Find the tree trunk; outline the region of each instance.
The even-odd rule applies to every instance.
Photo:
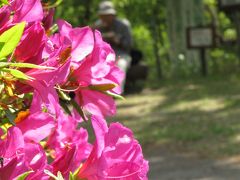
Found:
[[[158,15],[157,17],[158,12],[158,8],[156,7],[160,7],[158,5],[158,0],[157,3],[155,7],[153,7],[152,12],[151,30],[151,31],[153,42],[153,47],[155,58],[156,64],[156,68],[158,75],[159,79],[163,79],[162,66],[160,54],[160,32],[159,28],[160,22]]]
[[[167,17],[168,31],[169,39],[171,44],[170,51],[170,57],[172,64],[173,69],[174,69],[178,68],[179,60],[179,56],[180,54],[184,56],[186,61],[186,66],[188,66],[192,67],[192,71],[194,71],[194,69],[199,68],[199,54],[197,51],[189,50],[187,49],[186,36],[186,28],[189,26],[195,26],[204,24],[203,19],[203,4],[202,0],[167,0],[167,8],[168,12]]]

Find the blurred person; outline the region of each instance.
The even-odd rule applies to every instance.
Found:
[[[126,73],[131,63],[131,59],[130,52],[132,45],[132,40],[131,29],[129,21],[125,19],[124,20],[120,20],[117,16],[117,12],[112,2],[110,1],[104,1],[99,4],[99,8],[98,13],[99,19],[95,22],[94,27],[95,29],[99,30],[102,34],[104,41],[108,42],[114,50],[116,54],[117,58],[117,64],[119,68],[123,70],[125,74],[125,77],[121,85],[122,91],[123,93],[124,91],[125,81],[126,77]]]
[[[127,72],[126,81],[125,92],[129,94],[130,93],[138,93],[142,91],[144,87],[145,82],[147,79],[149,71],[148,65],[143,61],[143,54],[141,50],[137,49],[132,49],[130,53],[132,59],[131,60],[131,65]]]

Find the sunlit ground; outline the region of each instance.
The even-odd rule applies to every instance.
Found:
[[[174,81],[165,81],[156,89],[146,89],[140,94],[130,95],[126,96],[126,101],[117,101],[118,107],[118,115],[113,120],[122,122],[127,126],[133,129],[136,137],[143,146],[144,152],[148,154],[153,152],[161,148],[171,151],[194,153],[202,157],[211,158],[226,157],[240,154],[240,78],[234,77],[223,78],[197,79],[186,82],[182,81],[178,82]]]

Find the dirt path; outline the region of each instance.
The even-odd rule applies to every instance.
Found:
[[[221,160],[217,160],[201,159],[193,155],[180,154],[165,152],[160,150],[152,154],[146,158],[150,161],[150,167],[149,180],[240,180],[240,164],[239,157],[235,157]]]
[[[146,90],[140,94],[128,95],[125,101],[118,101],[118,113],[113,121],[119,121],[134,131],[135,136],[141,144],[146,158],[150,163],[149,180],[240,180],[240,158],[239,154],[240,150],[240,127],[239,123],[240,111],[240,98],[236,99],[239,94],[240,87],[234,92],[224,89],[222,84],[214,84],[213,82],[204,84],[185,84],[177,86],[174,85],[155,90]],[[230,104],[225,102],[231,102]]]

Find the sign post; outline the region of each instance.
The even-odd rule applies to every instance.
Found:
[[[218,6],[220,10],[227,11],[236,11],[240,10],[240,0],[218,0]]]
[[[205,76],[208,74],[208,71],[206,57],[206,49],[209,48],[213,48],[215,45],[215,32],[213,27],[211,26],[201,26],[197,27],[188,27],[187,30],[187,45],[189,49],[198,49],[200,53],[201,71],[202,75]]]

